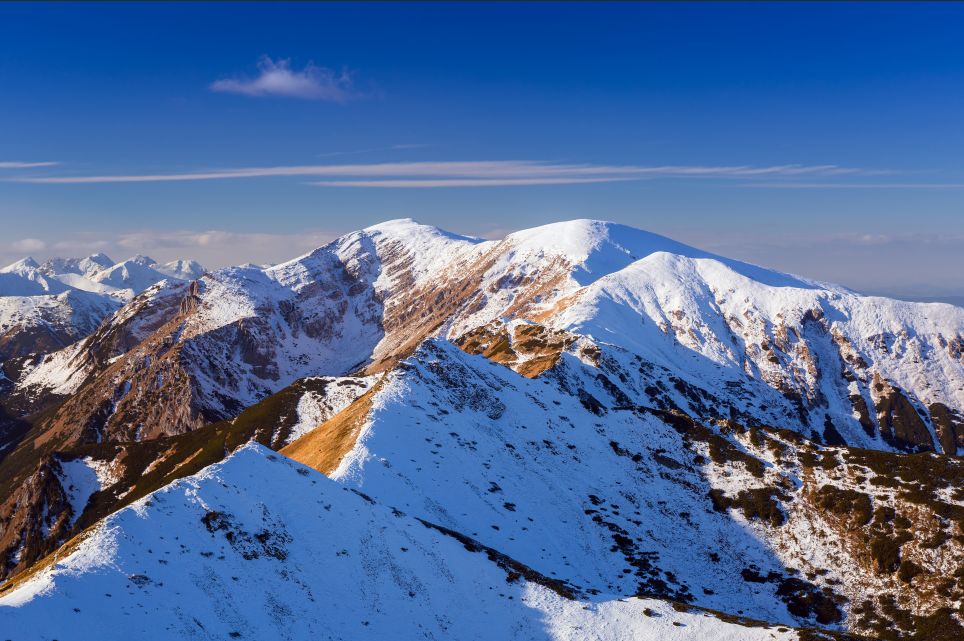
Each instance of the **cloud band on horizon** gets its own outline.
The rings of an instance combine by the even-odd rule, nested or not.
[[[872,175],[882,172],[834,165],[710,166],[662,165],[658,166],[570,164],[525,160],[496,160],[492,161],[432,161],[356,164],[283,166],[238,168],[162,174],[146,174],[20,177],[7,179],[14,182],[42,184],[79,184],[167,182],[279,177],[315,177],[328,179],[309,183],[317,186],[426,188],[599,183],[665,177],[756,178],[773,176],[786,177]]]

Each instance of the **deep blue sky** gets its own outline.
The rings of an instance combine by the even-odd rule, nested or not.
[[[489,236],[554,220],[581,217],[605,218],[661,232],[715,251],[864,289],[906,295],[964,295],[964,46],[964,5],[956,4],[423,4],[42,4],[0,4],[0,162],[57,162],[49,166],[0,168],[0,263],[21,255],[82,254],[99,247],[118,257],[141,250],[163,259],[186,254],[211,264],[286,259],[335,234],[404,215],[456,231]],[[384,172],[358,177],[304,175],[158,182],[24,183],[19,179],[187,174],[234,169],[318,165],[537,160],[541,178],[567,183],[559,165],[584,165],[613,181],[584,184],[386,187],[315,186],[314,181],[452,180],[452,176]],[[336,93],[251,95],[265,55],[290,74]],[[471,173],[457,178],[498,182],[514,177],[515,165],[504,165],[496,179]],[[352,82],[328,81],[320,67],[347,73]],[[762,175],[734,172],[731,167],[772,168]],[[626,176],[626,168],[676,167]],[[684,175],[695,167],[710,168],[704,176]]]

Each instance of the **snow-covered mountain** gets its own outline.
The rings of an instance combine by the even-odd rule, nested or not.
[[[856,631],[886,638],[957,638],[964,587],[952,570],[964,560],[964,497],[960,492],[964,443],[964,308],[889,300],[719,257],[648,232],[601,221],[569,221],[518,232],[496,242],[463,237],[405,219],[375,225],[277,267],[242,266],[208,273],[189,263],[168,268],[177,278],[149,284],[80,341],[23,365],[8,381],[4,407],[11,425],[0,444],[0,546],[7,574],[22,571],[87,527],[105,528],[146,494],[205,468],[251,439],[313,467],[376,504],[428,522],[549,579],[563,581],[586,612],[617,597],[655,598],[787,626]],[[47,273],[60,271],[111,289],[161,269],[143,256],[107,268],[92,259],[42,268],[25,263],[10,270],[38,287],[68,283]],[[483,589],[455,573],[450,580],[468,590]],[[452,571],[429,565],[427,583]],[[46,611],[39,596],[24,611]],[[518,623],[526,638],[546,635]],[[940,628],[952,636],[913,636]],[[611,629],[618,623],[572,623]],[[105,562],[123,564],[112,551]]]
[[[9,360],[42,355],[65,347],[88,335],[106,318],[134,296],[162,280],[187,281],[200,277],[205,270],[195,261],[180,260],[162,264],[141,255],[116,264],[104,254],[99,253],[83,258],[55,258],[39,263],[29,256],[0,270],[0,366],[9,377],[18,375],[21,363],[8,363]]]
[[[390,367],[428,335],[441,335],[456,342],[473,333],[507,334],[519,322],[535,323],[599,351],[600,366],[644,389],[671,375],[679,383],[651,403],[672,402],[700,416],[729,416],[790,427],[812,438],[879,449],[944,451],[953,454],[963,445],[964,374],[961,338],[964,310],[949,305],[912,303],[860,296],[837,286],[820,284],[710,255],[646,232],[599,221],[572,221],[519,232],[499,242],[469,240],[403,219],[353,233],[299,259],[270,268],[231,268],[200,277],[178,316],[101,372],[89,360],[53,355],[23,378],[20,387],[73,394],[85,380],[84,409],[71,406],[64,411],[88,416],[127,382],[136,393],[123,403],[157,411],[143,396],[178,381],[176,416],[154,418],[164,433],[173,433],[230,415],[306,375],[343,375],[360,368],[372,372]],[[131,305],[152,314],[153,307],[134,300]],[[82,349],[98,351],[97,335]],[[127,426],[142,419],[124,413]],[[137,315],[122,309],[121,318]]]
[[[28,256],[0,270],[0,297],[46,295],[57,294],[72,290],[77,290],[109,295],[124,301],[166,278],[177,280],[194,280],[204,273],[203,267],[195,261],[183,259],[161,264],[146,256],[138,255],[117,264],[104,254],[98,253],[84,258],[52,258],[40,263]]]

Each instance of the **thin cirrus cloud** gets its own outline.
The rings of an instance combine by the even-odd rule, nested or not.
[[[36,162],[6,161],[0,161],[0,169],[25,169],[49,167],[58,165],[61,163],[52,161]]]
[[[215,92],[237,94],[254,97],[283,97],[339,103],[345,103],[361,95],[354,88],[352,74],[345,70],[338,72],[309,63],[301,70],[292,69],[290,60],[283,59],[276,61],[264,55],[258,62],[258,75],[253,78],[223,78],[212,83],[209,88]]]
[[[310,183],[317,186],[338,187],[404,188],[472,187],[515,186],[552,185],[569,184],[586,184],[632,180],[636,179],[631,177],[604,177],[591,177],[581,178],[575,177],[561,178],[466,178],[444,179],[398,179],[350,181],[318,181]]]
[[[819,182],[775,182],[771,183],[750,183],[747,187],[777,189],[858,189],[901,189],[946,190],[964,189],[964,183],[917,183],[899,182],[858,183],[848,182],[833,183]]]
[[[773,177],[833,177],[847,175],[872,175],[876,171],[830,165],[716,166],[665,165],[653,166],[623,165],[569,164],[527,160],[491,160],[487,161],[432,161],[232,168],[189,172],[152,174],[35,176],[9,179],[18,182],[50,184],[138,183],[223,180],[280,177],[296,177],[321,179],[308,184],[330,187],[434,188],[441,187],[480,187],[600,183],[657,178],[675,178],[696,177],[742,179],[757,179]]]

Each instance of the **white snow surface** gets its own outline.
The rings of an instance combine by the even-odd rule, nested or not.
[[[607,594],[636,594],[639,581],[622,553],[613,549],[612,531],[593,517],[597,515],[628,532],[640,552],[659,551],[652,562],[661,581],[672,573],[671,589],[687,590],[701,606],[792,626],[795,622],[771,587],[734,580],[751,563],[767,571],[784,569],[784,561],[742,522],[713,511],[707,494],[711,486],[686,450],[678,433],[656,417],[609,409],[603,416],[590,412],[580,400],[579,389],[587,392],[611,409],[618,404],[597,379],[594,369],[567,355],[554,376],[527,379],[480,356],[470,356],[443,340],[429,341],[388,378],[374,398],[372,410],[356,444],[330,477],[386,504],[471,536],[549,576],[566,578],[581,588]],[[656,462],[657,454],[669,456],[673,468]],[[709,552],[718,553],[719,561],[711,562]]]
[[[91,495],[117,482],[117,476],[111,464],[103,461],[99,461],[88,456],[82,458],[58,461],[60,469],[58,479],[66,494],[72,509],[72,522],[76,520],[83,512]]]
[[[866,390],[872,371],[916,396],[925,406],[937,401],[964,412],[964,358],[947,347],[950,341],[964,337],[964,309],[952,305],[914,303],[877,297],[861,296],[836,286],[801,286],[773,278],[756,279],[720,260],[656,252],[596,281],[578,293],[571,305],[547,321],[554,328],[567,330],[613,348],[614,353],[631,354],[687,378],[721,397],[728,397],[726,382],[743,378],[775,409],[786,401],[765,388],[779,381],[814,399],[814,412],[827,411],[850,445],[887,449],[887,445],[864,434],[854,417],[838,349],[830,336],[837,335],[850,345],[844,349],[865,362],[867,368],[851,370]],[[789,338],[785,355],[773,357],[762,346],[779,344],[781,327]],[[817,372],[812,371],[804,352],[812,357]],[[773,416],[771,420],[786,422],[787,417]],[[806,339],[806,351],[798,338]]]
[[[652,389],[694,415],[703,403],[718,417],[731,410],[812,436],[828,415],[850,445],[889,449],[879,436],[868,437],[854,417],[849,394],[865,394],[874,371],[903,389],[919,404],[939,402],[964,412],[964,361],[958,352],[964,332],[964,308],[876,298],[708,254],[647,232],[600,221],[572,221],[519,232],[497,242],[460,237],[406,219],[375,225],[280,266],[231,268],[201,275],[197,308],[174,336],[189,356],[216,366],[191,372],[205,394],[226,392],[247,405],[303,376],[346,374],[367,361],[383,341],[383,311],[416,288],[476,260],[484,266],[481,304],[456,314],[402,366],[389,373],[356,444],[329,481],[254,446],[109,518],[65,561],[0,600],[0,626],[65,639],[104,635],[96,620],[121,610],[144,639],[195,635],[309,638],[458,638],[781,638],[776,631],[728,627],[715,619],[679,614],[658,602],[607,596],[636,594],[640,582],[614,544],[613,531],[625,531],[640,554],[653,551],[654,576],[706,607],[789,625],[796,624],[772,585],[733,580],[751,564],[766,572],[805,568],[802,549],[782,546],[757,523],[713,511],[706,492],[713,487],[732,495],[749,482],[744,470],[701,470],[675,430],[651,414],[626,411],[626,406],[661,407]],[[533,380],[458,349],[447,340],[489,321],[512,327],[532,319],[505,314],[519,294],[515,284],[553,268],[564,275],[539,298],[540,322],[578,337],[556,367]],[[389,508],[457,530],[547,575],[572,581],[591,602],[567,601],[538,585],[505,583],[504,573],[484,557]],[[87,372],[77,365],[80,345],[52,355],[26,377],[34,384],[71,392]],[[240,551],[200,522],[208,511],[229,513],[244,533]],[[318,398],[306,394],[297,405],[296,435],[304,434],[326,417]],[[256,540],[262,531],[282,541],[286,559],[273,558]],[[809,413],[801,419],[784,393],[798,392]],[[129,304],[108,322],[128,322],[142,314]],[[48,611],[75,608],[77,617],[44,617]],[[17,274],[37,269],[27,263],[7,269]],[[780,471],[767,468],[766,482],[777,483]],[[685,393],[685,383],[709,393],[701,396]],[[834,567],[825,579],[848,580]],[[642,605],[665,616],[641,616]],[[238,344],[255,354],[241,359]],[[91,476],[79,467],[70,478]],[[374,506],[350,490],[372,497]]]
[[[680,613],[662,601],[601,596],[571,601],[536,583],[520,579],[509,582],[505,571],[489,561],[485,553],[469,551],[458,541],[384,505],[376,504],[312,471],[256,445],[248,445],[222,463],[170,485],[104,520],[74,550],[0,598],[0,630],[13,639],[103,640],[208,638],[373,640],[425,638],[463,640],[628,640],[646,639],[726,641],[796,639],[796,633],[768,628],[746,628],[699,613]]]
[[[284,445],[290,444],[302,436],[319,427],[322,423],[350,405],[355,400],[373,386],[380,377],[376,376],[367,377],[337,378],[331,378],[325,387],[324,394],[309,390],[300,397],[296,409],[297,421],[290,429],[290,433],[285,440]],[[344,381],[351,384],[338,384]]]
[[[503,242],[512,248],[509,254],[513,262],[530,262],[550,256],[562,257],[575,266],[572,277],[580,285],[587,285],[606,275],[620,270],[635,262],[655,253],[664,252],[682,256],[718,260],[758,281],[804,286],[816,284],[800,278],[717,256],[656,234],[624,225],[598,220],[579,219],[545,225],[509,234]]]

